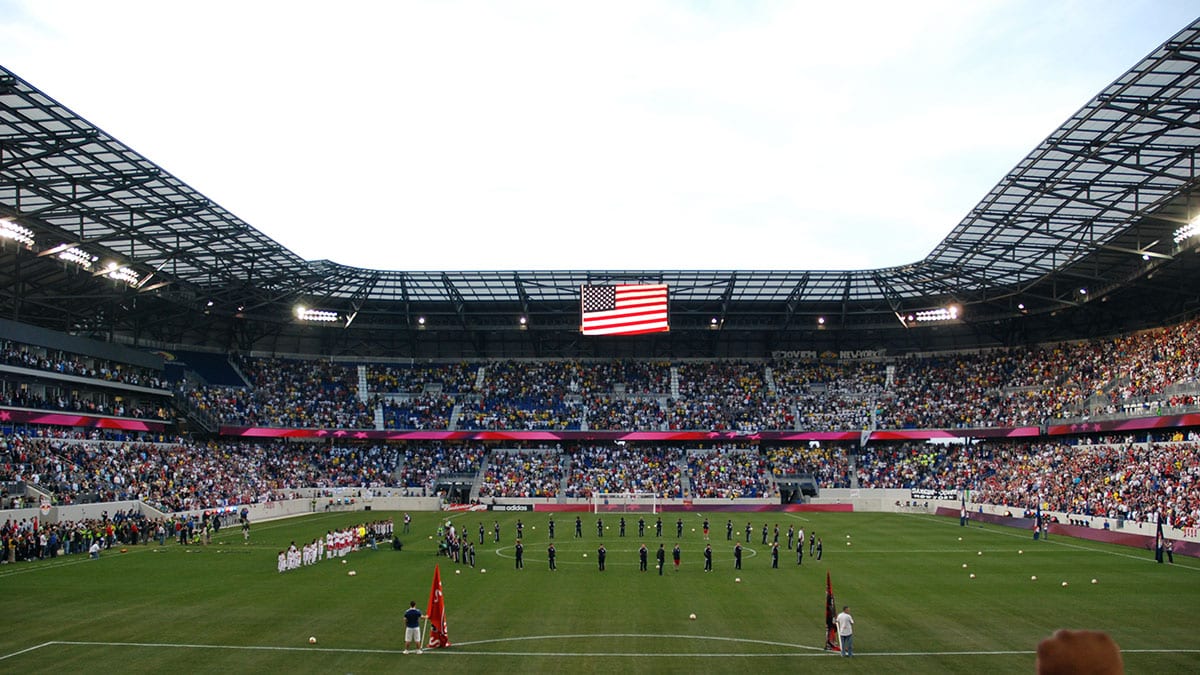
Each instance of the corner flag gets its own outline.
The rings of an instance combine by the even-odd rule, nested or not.
[[[435,569],[433,579],[427,612],[430,628],[430,633],[428,643],[428,648],[442,648],[452,646],[448,639],[444,598],[439,566],[435,565]]]
[[[825,645],[825,650],[837,651],[841,651],[840,644],[835,618],[837,614],[836,605],[831,584],[830,574],[827,570],[826,624],[827,630],[827,637]]]

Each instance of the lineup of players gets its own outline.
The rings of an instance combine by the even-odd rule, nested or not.
[[[281,573],[316,564],[324,560],[343,558],[349,553],[368,547],[377,549],[379,540],[387,541],[393,536],[394,524],[392,518],[358,524],[341,529],[330,530],[322,537],[315,538],[310,542],[298,546],[294,540],[287,549],[279,552],[277,558],[277,571]]]
[[[789,524],[785,532],[776,523],[773,528],[764,522],[761,529],[761,544],[766,546],[771,568],[779,568],[781,550],[794,551],[797,566],[803,565],[807,542],[807,557],[820,561],[823,557],[823,542],[816,532],[806,533],[803,527],[798,528]],[[463,565],[475,566],[475,541],[460,531],[450,520],[438,529],[439,553]],[[635,523],[622,515],[617,518],[616,538],[625,538],[635,525],[638,538],[646,538],[648,529],[652,529],[656,539],[663,539],[664,523],[661,516],[656,516],[653,523],[648,523],[644,515],[640,515]],[[525,522],[519,518],[515,524],[515,537],[512,544],[515,570],[525,569]],[[546,524],[547,539],[546,558],[549,570],[557,570],[558,552],[556,542],[557,524],[551,515]],[[734,569],[741,569],[745,549],[740,538],[735,536],[734,522],[730,518],[725,525],[725,540],[733,543],[732,553]],[[502,528],[498,519],[489,528],[480,520],[476,527],[478,545],[482,546],[490,539],[493,544],[502,544]],[[705,543],[703,554],[705,572],[713,570],[713,550],[711,542],[711,524],[706,516],[701,524],[701,535]],[[605,571],[609,557],[608,547],[602,541],[595,552],[598,571]],[[606,525],[603,516],[597,516],[595,523],[596,539],[612,538],[611,525]],[[658,544],[655,569],[661,576],[666,568],[667,549],[664,542]],[[647,572],[650,550],[643,541],[637,552],[640,571]],[[676,542],[670,551],[673,569],[679,572],[683,557],[682,545]],[[584,522],[581,515],[574,518],[573,539],[584,539]],[[674,523],[675,539],[684,539],[685,524],[681,516]],[[744,527],[744,544],[750,544],[755,528],[749,520]]]

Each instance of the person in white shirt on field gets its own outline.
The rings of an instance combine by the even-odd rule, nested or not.
[[[844,606],[841,612],[836,616],[835,621],[837,628],[841,645],[841,655],[844,657],[853,657],[853,627],[854,621],[848,610],[848,606]]]

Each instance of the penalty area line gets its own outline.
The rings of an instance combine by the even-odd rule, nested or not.
[[[0,657],[0,661],[1,661],[27,653],[55,644],[52,640],[51,642],[46,642],[15,652],[1,656]]]

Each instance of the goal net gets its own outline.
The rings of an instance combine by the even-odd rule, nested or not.
[[[647,492],[601,492],[592,494],[592,511],[596,513],[628,513],[639,512],[656,514],[660,512],[658,498],[655,493]]]

